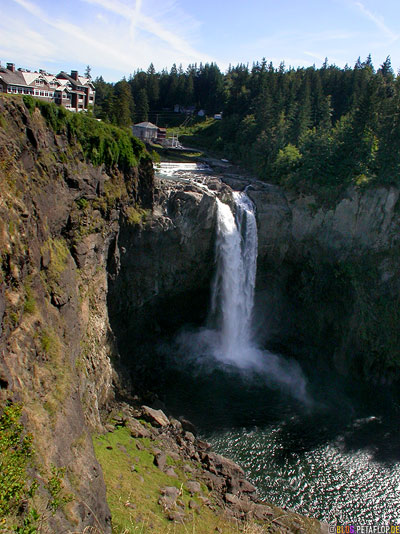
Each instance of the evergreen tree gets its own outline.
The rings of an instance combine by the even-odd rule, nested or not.
[[[124,79],[116,83],[114,90],[113,115],[113,122],[117,125],[123,127],[127,127],[131,125],[133,121],[134,115],[134,103],[130,87],[128,82]]]
[[[149,106],[147,94],[145,89],[141,89],[139,92],[136,104],[136,121],[139,122],[143,122],[148,121]]]
[[[147,71],[146,90],[150,107],[153,108],[157,105],[159,98],[160,91],[159,82],[159,78],[155,71],[153,63],[151,63]]]

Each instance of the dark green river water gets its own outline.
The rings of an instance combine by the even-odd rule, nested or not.
[[[164,392],[167,406],[174,414],[186,416],[197,425],[203,437],[212,443],[214,450],[235,460],[244,467],[249,478],[257,487],[262,497],[276,504],[329,522],[350,523],[400,523],[400,407],[394,399],[394,393],[385,387],[358,384],[340,377],[333,372],[310,365],[310,369],[303,369],[311,402],[305,405],[291,396],[267,385],[263,376],[243,373],[208,360],[200,362],[170,352]]]

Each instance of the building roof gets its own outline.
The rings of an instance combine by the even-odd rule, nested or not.
[[[76,80],[64,71],[62,71],[56,76],[43,71],[39,72],[33,72],[20,69],[12,71],[8,68],[2,67],[0,65],[0,79],[9,85],[13,85],[32,86],[37,79],[42,79],[47,84],[55,84],[61,90],[64,88],[70,90],[72,89],[76,92],[84,94],[84,87],[90,86],[93,90],[94,88],[91,79],[81,76]]]
[[[142,122],[134,125],[134,127],[137,127],[151,129],[157,129],[158,131],[158,127],[152,123],[148,122]]]
[[[21,72],[21,74],[27,85],[30,85],[33,81],[39,77],[39,74],[34,72]]]
[[[7,84],[22,85],[26,85],[26,83],[22,72],[18,71],[16,71],[12,72],[11,70],[4,68],[0,67],[0,78],[4,80]]]
[[[88,80],[87,78],[79,77],[78,76],[78,80],[76,80],[64,71],[62,71],[55,77],[58,79],[65,79],[74,87],[82,87],[89,84],[91,85],[91,82],[87,81],[83,82],[80,80]]]

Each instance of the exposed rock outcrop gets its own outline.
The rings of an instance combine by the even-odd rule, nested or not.
[[[394,326],[399,318],[398,297],[400,293],[400,273],[398,264],[400,219],[398,212],[400,190],[395,187],[380,187],[372,189],[349,189],[344,197],[330,206],[323,206],[316,198],[299,196],[272,185],[256,183],[249,186],[248,193],[256,205],[259,230],[258,285],[259,312],[264,314],[265,323],[270,327],[265,336],[287,346],[291,351],[300,346],[333,359],[337,368],[345,373],[353,373],[366,379],[391,380],[395,379],[400,361],[398,350],[398,329]],[[274,311],[269,316],[267,309]]]
[[[120,389],[119,358],[116,336],[120,347],[124,347],[130,327],[135,340],[146,339],[160,328],[188,317],[188,310],[195,309],[195,314],[202,313],[207,303],[201,291],[208,285],[212,270],[215,215],[215,196],[203,188],[189,185],[159,183],[155,189],[153,167],[146,152],[137,153],[138,166],[121,170],[116,164],[109,168],[89,164],[70,130],[48,128],[39,108],[29,111],[19,97],[0,99],[0,199],[0,246],[1,258],[0,303],[1,338],[0,343],[0,401],[9,400],[23,403],[26,428],[34,434],[37,467],[46,479],[52,464],[66,468],[64,482],[66,489],[74,495],[74,500],[50,519],[52,531],[81,531],[89,525],[110,532],[110,515],[106,502],[102,473],[93,451],[90,433],[103,431],[102,414]],[[131,430],[146,437],[147,429],[137,426]]]
[[[51,532],[81,531],[89,525],[110,533],[111,527],[102,472],[93,452],[91,432],[103,429],[100,415],[114,395],[113,378],[117,380],[110,361],[117,355],[114,337],[109,324],[106,298],[108,291],[107,262],[118,232],[121,218],[139,203],[145,208],[151,206],[153,195],[153,168],[144,150],[142,155],[138,154],[139,166],[123,172],[116,166],[107,170],[104,166],[96,167],[86,162],[80,146],[66,130],[58,133],[48,127],[38,108],[28,111],[21,98],[0,98],[0,215],[0,251],[1,255],[0,292],[1,337],[0,342],[0,401],[12,400],[23,404],[25,426],[34,436],[35,458],[40,484],[50,476],[52,464],[65,468],[64,486],[74,495],[73,501],[49,520]]]
[[[216,178],[211,179],[207,190],[204,186],[154,178],[151,161],[145,151],[137,154],[137,166],[126,168],[91,165],[71,132],[48,128],[38,108],[30,112],[17,97],[0,99],[0,256],[0,402],[9,399],[23,403],[26,428],[34,434],[37,460],[48,474],[52,464],[66,467],[65,484],[75,499],[51,520],[52,531],[82,531],[91,525],[110,533],[110,516],[101,469],[94,455],[91,434],[110,430],[103,417],[121,394],[130,399],[135,392],[123,390],[129,383],[120,371],[133,360],[137,369],[139,352],[146,357],[146,344],[190,321],[203,322],[207,312],[214,257],[216,194],[229,202],[231,189]],[[273,317],[268,317],[268,338],[281,342],[285,338],[290,349],[300,342],[317,350],[329,341],[334,349],[330,355],[344,371],[373,372],[391,379],[398,364],[393,355],[400,345],[396,342],[399,284],[399,266],[393,253],[399,247],[398,190],[392,187],[366,191],[353,190],[333,208],[319,207],[315,199],[294,197],[271,185],[253,183],[247,192],[256,204],[259,229],[258,310],[274,309]],[[133,440],[152,440],[156,435],[165,449],[154,453],[158,470],[174,479],[179,467],[167,464],[167,450],[183,461],[190,459],[186,489],[194,499],[202,482],[216,495],[216,501],[236,516],[270,520],[270,511],[254,497],[254,489],[239,466],[209,450],[209,446],[197,438],[191,423],[175,421],[151,408],[122,420]],[[377,313],[392,316],[383,330],[375,318]],[[178,500],[166,489],[163,504]],[[154,423],[151,427],[139,420],[140,416]],[[194,500],[190,509],[195,510],[199,503]],[[197,473],[192,465],[202,465]]]

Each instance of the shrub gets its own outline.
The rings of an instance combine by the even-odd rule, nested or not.
[[[37,487],[37,484],[28,482],[27,477],[26,470],[29,466],[33,455],[32,436],[28,435],[23,436],[23,426],[19,421],[22,409],[20,405],[15,404],[5,406],[0,417],[0,517],[6,517],[7,515],[16,514],[20,506],[28,497],[32,497]]]
[[[57,134],[66,133],[70,141],[73,140],[81,145],[85,158],[96,166],[105,165],[107,169],[116,167],[125,172],[137,165],[140,159],[148,157],[144,144],[133,136],[130,130],[117,127],[97,120],[89,114],[83,113],[71,113],[64,108],[55,104],[33,99],[30,95],[24,95],[23,99],[25,104],[31,113],[37,107],[51,129]]]

